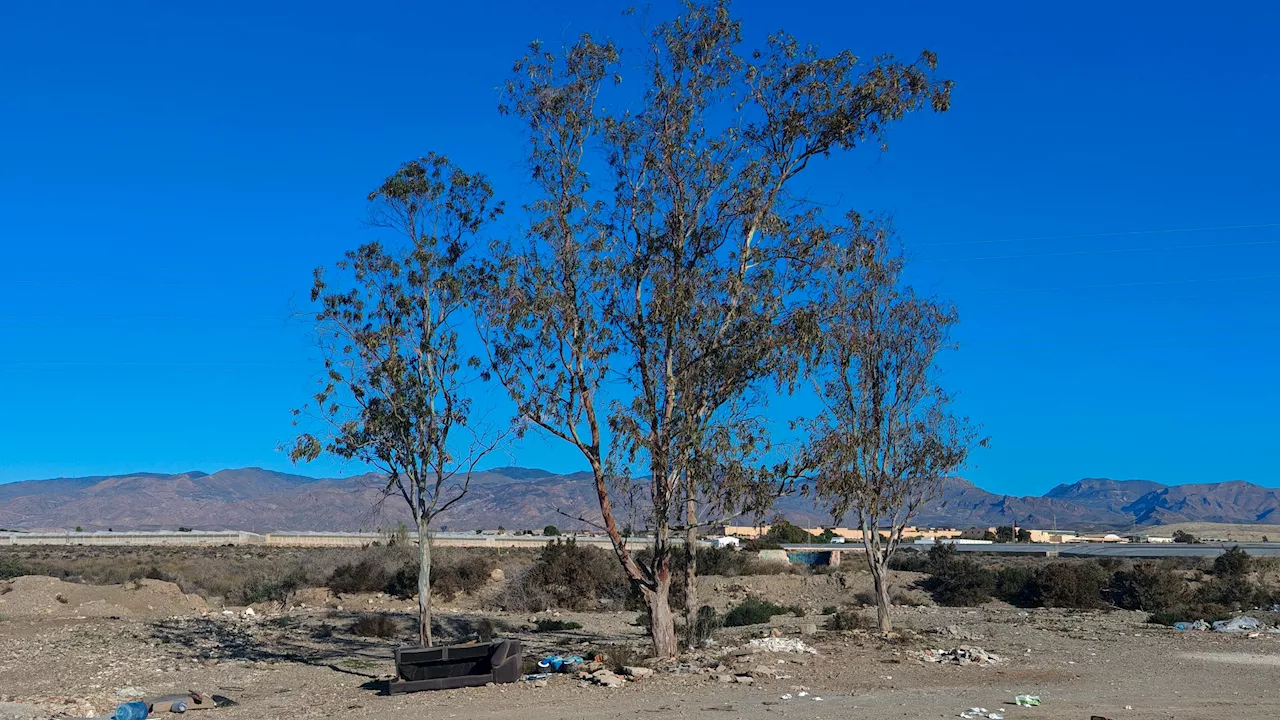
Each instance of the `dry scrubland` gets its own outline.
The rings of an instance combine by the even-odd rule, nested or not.
[[[218,718],[383,717],[580,718],[655,713],[668,717],[952,717],[974,705],[1014,718],[1109,717],[1116,718],[1260,718],[1280,715],[1272,679],[1280,658],[1280,645],[1271,633],[1253,637],[1178,630],[1147,622],[1230,616],[1242,608],[1270,608],[1280,576],[1271,563],[1241,556],[1216,562],[1140,563],[1036,559],[1004,560],[939,553],[900,556],[894,591],[897,634],[887,639],[871,634],[870,576],[851,563],[833,573],[762,566],[747,553],[708,553],[700,586],[710,640],[678,664],[659,665],[657,675],[610,690],[558,675],[547,682],[383,698],[374,688],[392,671],[390,648],[413,637],[414,601],[399,588],[413,568],[404,548],[347,549],[201,548],[17,548],[0,551],[0,717],[102,714],[131,693],[162,694],[191,688],[233,696],[241,706],[213,711]],[[598,549],[556,545],[541,552],[441,549],[437,630],[449,641],[500,634],[521,637],[531,657],[557,652],[603,657],[606,664],[638,664],[647,655],[639,611],[611,557]],[[810,644],[818,654],[734,650],[768,631]],[[925,651],[980,647],[999,662],[963,664],[925,662]],[[1046,704],[1029,710],[1008,705],[1016,693],[1038,693]],[[1277,617],[1250,609],[1250,614],[1270,623]]]

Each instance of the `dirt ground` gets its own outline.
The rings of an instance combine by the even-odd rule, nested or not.
[[[70,585],[45,578],[18,578],[0,599],[0,719],[103,716],[125,698],[198,690],[230,696],[239,706],[206,711],[212,720],[352,717],[397,720],[409,717],[546,720],[654,715],[669,718],[951,718],[973,706],[1013,719],[1110,717],[1119,720],[1280,717],[1280,694],[1273,681],[1280,662],[1280,635],[1235,636],[1148,626],[1142,613],[1019,609],[995,603],[982,608],[897,607],[901,636],[887,641],[863,632],[833,633],[822,630],[821,607],[845,600],[868,584],[865,573],[844,572],[830,575],[715,578],[704,584],[704,596],[723,606],[749,593],[812,609],[805,617],[776,616],[772,624],[722,630],[718,645],[616,690],[587,684],[569,675],[555,675],[542,688],[531,683],[387,697],[377,688],[392,673],[391,652],[397,640],[357,637],[348,628],[363,611],[394,612],[406,634],[413,623],[409,603],[379,596],[334,597],[320,590],[302,594],[292,607],[211,608],[158,580],[104,588]],[[474,611],[464,599],[444,608],[442,626],[463,629],[482,617],[524,642],[527,658],[555,652],[589,655],[612,644],[644,642],[633,612],[558,614],[583,625],[580,631],[533,633],[531,615]],[[924,663],[923,650],[979,647],[1001,658],[995,665]],[[732,651],[770,631],[811,644],[818,654]],[[1011,704],[1016,694],[1039,694],[1044,705],[1025,709]],[[752,676],[751,683],[721,681],[737,674]]]

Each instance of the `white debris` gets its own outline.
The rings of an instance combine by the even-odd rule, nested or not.
[[[757,652],[776,652],[799,653],[818,654],[817,650],[798,639],[786,638],[769,637],[752,639],[743,647]]]

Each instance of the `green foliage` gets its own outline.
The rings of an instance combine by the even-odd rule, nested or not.
[[[1197,537],[1187,532],[1180,530],[1175,530],[1173,537],[1174,543],[1180,543],[1197,544],[1201,541]]]
[[[1131,569],[1119,571],[1114,575],[1111,583],[1114,603],[1122,608],[1156,613],[1176,611],[1186,607],[1190,600],[1190,594],[1186,581],[1173,563],[1165,562],[1142,561],[1134,564]]]
[[[694,647],[701,647],[713,638],[714,633],[722,627],[724,621],[712,607],[703,604],[697,611],[693,625],[685,628],[687,642]]]
[[[535,625],[537,632],[560,632],[581,629],[582,625],[578,622],[556,619],[538,619]]]
[[[1215,558],[1212,571],[1215,576],[1223,578],[1234,578],[1243,576],[1251,572],[1252,568],[1251,558],[1246,551],[1242,550],[1239,546],[1234,546]]]
[[[827,605],[822,608],[821,615],[831,615],[836,613],[839,611],[839,607],[834,605]]]
[[[33,574],[31,570],[13,558],[7,557],[0,557],[0,580],[5,580],[17,577]]]
[[[937,542],[929,552],[925,569],[930,575],[921,584],[939,604],[953,606],[973,606],[989,601],[995,591],[995,574],[968,557],[964,557],[951,545]]]
[[[1053,562],[1038,568],[1034,574],[1033,604],[1038,606],[1085,609],[1099,608],[1102,604],[1102,595],[1108,579],[1108,574],[1093,562]]]
[[[1035,572],[1030,568],[1016,565],[1000,568],[995,575],[995,595],[1005,601],[1015,605],[1026,607],[1033,605],[1035,601],[1034,583],[1035,579]]]
[[[892,571],[927,572],[928,555],[913,548],[900,548],[888,559],[888,566]]]
[[[765,538],[770,541],[780,544],[806,544],[814,541],[813,536],[804,529],[791,523],[784,518],[778,516],[771,524],[770,530],[766,533]]]
[[[544,527],[542,534],[548,537],[555,537],[560,535],[561,533],[557,526],[553,525],[548,525]]]
[[[789,613],[790,609],[769,601],[753,596],[748,596],[743,602],[729,610],[724,616],[723,623],[725,627],[736,627],[770,622],[773,616]]]

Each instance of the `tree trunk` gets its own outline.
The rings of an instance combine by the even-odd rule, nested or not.
[[[430,578],[431,572],[431,543],[429,529],[425,522],[418,522],[418,550],[419,564],[418,587],[419,623],[419,641],[421,647],[430,647],[433,643],[431,624]]]
[[[877,617],[879,633],[886,635],[892,631],[892,626],[890,614],[890,601],[888,585],[888,577],[889,569],[887,565],[887,559],[880,552],[868,553],[868,562],[873,579],[877,608]]]
[[[674,618],[669,604],[670,574],[665,572],[654,590],[647,590],[645,594],[651,623],[651,636],[656,658],[674,658],[680,653],[674,626]]]
[[[695,650],[698,640],[696,634],[698,607],[696,577],[697,535],[697,509],[691,480],[687,486],[688,497],[686,507],[686,525],[684,554],[685,562],[685,577],[686,591],[684,613],[685,618],[686,646],[691,650]]]

